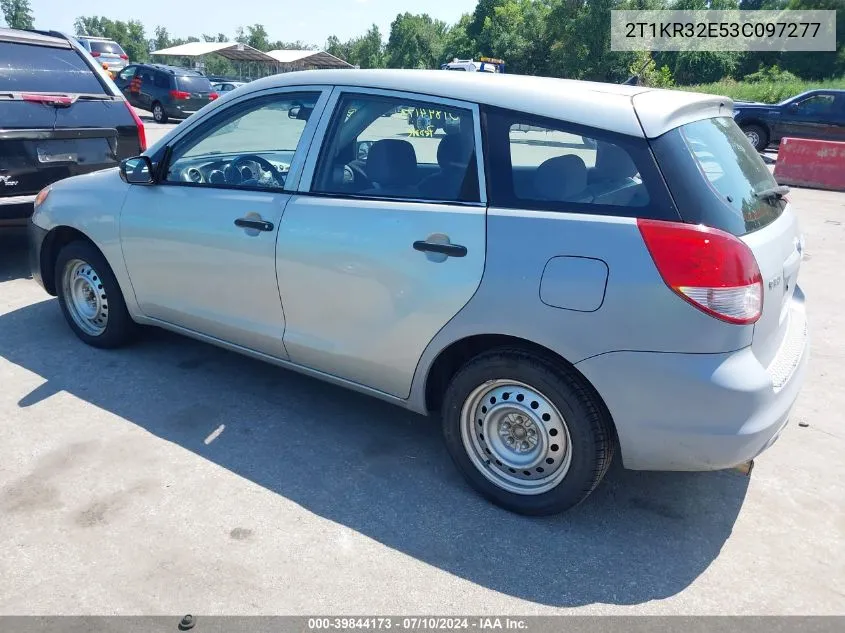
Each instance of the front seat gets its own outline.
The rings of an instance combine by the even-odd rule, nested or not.
[[[436,199],[458,200],[462,185],[465,178],[469,159],[468,152],[459,134],[445,136],[439,143],[437,153],[437,159],[440,171],[427,177],[420,183],[419,188],[424,197]]]
[[[587,190],[587,170],[586,165],[580,157],[572,154],[551,158],[542,163],[536,170],[534,178],[534,188],[536,196],[540,200],[563,202],[592,202],[592,197]]]
[[[417,178],[417,160],[414,148],[410,142],[399,139],[385,139],[374,142],[369,150],[366,163],[366,174],[373,183],[374,187],[358,192],[362,195],[371,195],[405,197],[420,197],[419,190],[415,185]]]

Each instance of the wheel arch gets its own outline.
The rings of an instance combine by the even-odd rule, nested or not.
[[[610,421],[614,441],[618,445],[618,437],[612,416],[602,396],[587,378],[579,371],[575,365],[559,354],[545,346],[524,338],[502,334],[475,334],[455,340],[441,350],[427,368],[423,388],[423,393],[425,410],[429,413],[437,412],[441,408],[444,393],[451,379],[464,364],[477,355],[496,349],[514,348],[533,353],[561,368],[574,374],[591,393]]]
[[[55,272],[55,264],[59,253],[64,246],[75,241],[84,241],[89,243],[105,257],[104,253],[88,235],[76,228],[65,225],[59,225],[49,231],[42,243],[39,255],[39,265],[44,286],[48,293],[53,296],[57,295]]]
[[[741,128],[746,126],[753,125],[760,127],[767,135],[767,137],[770,141],[772,136],[772,131],[771,127],[767,122],[762,119],[758,117],[750,117],[741,120],[738,124]]]

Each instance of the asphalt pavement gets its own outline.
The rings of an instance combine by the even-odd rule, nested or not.
[[[841,390],[845,353],[845,298],[837,282],[845,268],[845,194],[795,189],[791,196],[806,234],[806,258],[799,281],[808,297],[812,342],[810,375],[786,432],[758,461],[750,479],[734,471],[710,473],[651,473],[623,471],[618,462],[588,501],[567,514],[541,519],[515,516],[486,503],[469,489],[448,459],[435,421],[211,346],[152,329],[133,347],[109,352],[86,347],[71,334],[55,302],[29,278],[25,242],[16,234],[0,237],[0,614],[533,614],[537,613],[628,614],[845,614],[845,391]],[[151,139],[164,128],[149,126]]]

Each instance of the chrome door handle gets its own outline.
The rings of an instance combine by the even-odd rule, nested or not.
[[[434,242],[430,241],[421,240],[413,242],[413,248],[418,251],[436,253],[452,257],[463,257],[467,255],[467,248],[462,245],[455,244]]]
[[[272,231],[274,227],[273,223],[267,221],[248,218],[239,218],[234,221],[235,226],[263,231]]]

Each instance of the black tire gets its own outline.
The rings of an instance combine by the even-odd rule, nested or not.
[[[528,515],[547,515],[562,512],[579,504],[595,489],[606,473],[612,460],[615,443],[609,415],[593,390],[575,371],[532,353],[519,349],[501,349],[483,353],[471,360],[458,371],[447,388],[442,409],[442,425],[448,451],[458,467],[473,488],[490,501],[512,512]],[[462,411],[464,404],[474,391],[486,382],[501,379],[513,380],[528,385],[542,393],[557,409],[564,418],[571,441],[571,462],[563,479],[548,491],[535,494],[521,494],[509,491],[497,485],[481,472],[472,460],[462,438]],[[488,468],[495,468],[488,462]]]
[[[769,144],[769,137],[767,131],[761,126],[755,124],[741,125],[741,130],[747,136],[754,147],[759,152],[765,151]]]
[[[89,242],[80,240],[69,243],[62,248],[57,257],[54,270],[58,300],[64,317],[75,334],[84,342],[94,347],[107,349],[120,347],[131,341],[137,333],[138,326],[130,317],[120,288],[112,271],[105,258],[98,249]],[[92,334],[82,329],[71,314],[71,309],[67,303],[72,300],[66,294],[65,271],[69,264],[78,260],[83,262],[92,268],[91,278],[105,296],[103,301],[107,307],[107,318],[104,330],[98,334]]]
[[[152,107],[153,118],[157,123],[164,124],[168,122],[168,116],[162,104],[156,101],[157,102],[153,102]]]

